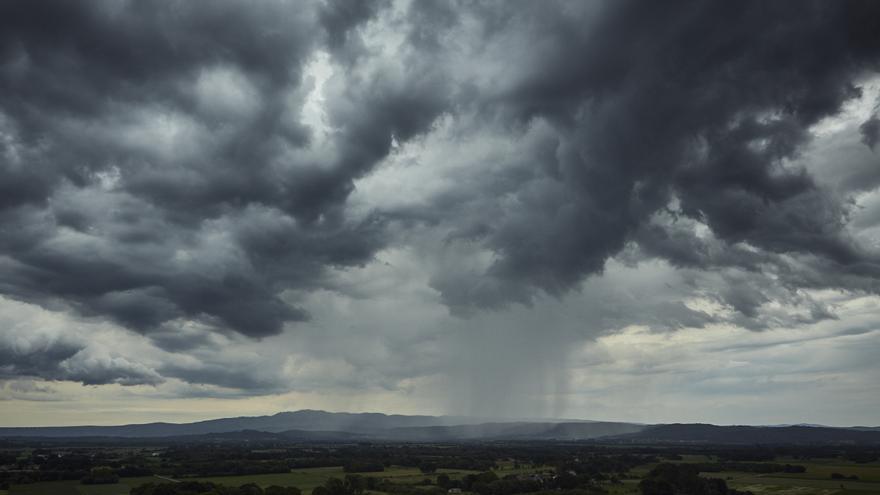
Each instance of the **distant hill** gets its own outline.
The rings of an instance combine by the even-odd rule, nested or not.
[[[0,428],[0,437],[18,436],[41,437],[157,437],[195,435],[253,430],[267,432],[280,432],[292,430],[317,431],[337,431],[357,433],[366,433],[401,427],[416,427],[464,424],[475,420],[467,418],[448,416],[419,416],[389,415],[378,413],[339,413],[311,410],[301,410],[293,412],[283,412],[268,416],[226,418],[187,423],[156,423],[109,426],[33,427]]]
[[[652,426],[635,433],[617,437],[614,439],[644,443],[694,443],[717,444],[835,444],[880,444],[880,430],[872,429],[842,428],[805,426],[719,426],[708,424],[670,424]]]
[[[154,423],[111,426],[18,427],[0,427],[0,437],[50,437],[57,438],[80,437],[117,437],[140,438],[182,436],[237,432],[247,430],[276,433],[294,431],[342,432],[365,435],[375,438],[399,438],[403,433],[388,433],[395,429],[443,427],[460,427],[489,422],[486,418],[454,416],[388,415],[380,413],[342,413],[311,410],[289,411],[267,416],[225,418],[188,423]],[[566,419],[566,423],[587,425],[594,423],[587,421],[572,422]],[[414,435],[419,435],[418,430],[412,430]]]
[[[337,413],[309,410],[303,410],[266,416],[226,418],[189,423],[158,423],[106,426],[0,428],[0,438],[87,439],[98,442],[102,439],[139,439],[155,441],[210,442],[266,441],[281,442],[351,442],[356,441],[439,442],[509,440],[522,441],[593,441],[628,443],[785,444],[880,444],[880,429],[869,427],[839,428],[801,425],[787,426],[719,426],[708,424],[643,425],[631,423],[557,420],[549,421],[487,421],[483,418],[444,416],[414,416],[373,413]]]

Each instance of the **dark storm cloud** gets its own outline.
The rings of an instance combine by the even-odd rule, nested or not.
[[[813,138],[812,127],[861,96],[860,82],[880,69],[880,3],[850,0],[835,2],[563,2],[475,3],[413,2],[403,10],[389,1],[316,3],[284,2],[5,2],[0,5],[0,210],[0,293],[6,297],[112,321],[151,337],[155,345],[172,354],[219,347],[209,335],[264,337],[280,333],[285,323],[308,320],[302,294],[333,287],[327,271],[367,264],[381,248],[411,242],[411,234],[427,231],[466,254],[491,252],[489,266],[441,266],[429,281],[456,315],[532,301],[540,292],[561,297],[604,269],[608,258],[662,258],[683,271],[719,272],[712,297],[736,311],[735,323],[758,329],[790,318],[761,312],[770,300],[808,308],[804,322],[833,317],[833,312],[798,292],[808,287],[880,293],[880,259],[849,236],[847,225],[852,206],[844,191],[830,192],[796,162]],[[516,148],[512,166],[478,162],[453,186],[413,207],[353,209],[350,200],[358,182],[399,149],[432,133],[445,118],[454,144],[487,135],[501,136],[486,146]],[[265,392],[284,389],[279,379],[242,365],[236,372],[210,362],[165,364],[154,371],[134,363],[87,357],[86,349],[59,348],[41,375],[11,353],[8,373],[98,382],[155,383],[163,377]],[[606,311],[602,325],[700,326],[719,321],[715,315],[663,300],[635,311],[623,306]],[[305,110],[316,81],[306,69],[326,52],[333,67],[322,87],[321,123],[307,122]],[[876,147],[876,116],[861,127],[864,143]],[[393,193],[406,196],[409,183]]]
[[[74,356],[83,346],[75,343],[62,341],[49,343],[31,348],[16,348],[9,342],[0,342],[0,359],[2,374],[6,377],[22,375],[49,378],[55,378],[59,374],[58,369],[59,363]]]
[[[451,305],[499,306],[508,301],[529,301],[536,288],[557,295],[577,286],[585,276],[602,271],[606,260],[620,251],[658,211],[677,201],[677,213],[704,223],[729,247],[743,242],[766,254],[804,254],[817,257],[840,270],[865,270],[866,277],[877,277],[878,258],[854,245],[845,232],[848,204],[819,187],[806,171],[790,164],[811,138],[810,127],[841,110],[843,104],[859,96],[858,79],[880,68],[880,36],[876,35],[880,6],[872,2],[754,2],[723,4],[678,1],[670,3],[610,2],[580,16],[575,5],[524,4],[517,9],[476,8],[467,14],[483,23],[481,45],[511,44],[504,75],[497,85],[475,88],[470,99],[483,115],[492,114],[507,124],[545,120],[553,126],[558,142],[544,161],[533,162],[533,174],[507,192],[518,200],[475,235],[499,256],[485,274],[456,280],[437,280],[435,285]],[[654,252],[685,264],[699,263],[699,252],[687,246],[678,251]]]
[[[121,357],[97,354],[86,349],[87,343],[63,337],[46,339],[29,335],[11,335],[9,340],[0,340],[0,381],[22,376],[51,380],[68,380],[90,385],[117,383],[125,385],[156,384],[164,381],[156,372],[142,365]]]
[[[233,390],[246,390],[248,394],[253,395],[280,393],[290,389],[290,384],[285,382],[276,372],[278,370],[266,370],[264,362],[254,362],[245,365],[239,364],[233,367],[229,366],[229,363],[215,363],[201,364],[196,367],[185,367],[173,365],[167,365],[159,370],[163,376],[177,378],[189,383],[204,384],[209,384]]]
[[[275,2],[245,10],[233,2],[218,2],[200,6],[178,3],[161,10],[139,2],[89,4],[8,2],[2,6],[2,37],[0,51],[3,69],[0,89],[16,98],[4,98],[3,112],[13,120],[19,147],[27,152],[27,167],[5,166],[13,181],[3,180],[20,186],[19,201],[44,201],[55,183],[65,179],[82,186],[92,180],[95,171],[108,167],[108,161],[137,161],[127,149],[104,149],[58,128],[61,120],[69,119],[79,126],[106,120],[110,114],[127,111],[131,105],[171,105],[185,109],[192,104],[179,88],[183,78],[195,76],[198,70],[212,64],[229,64],[245,71],[269,92],[288,81],[297,81],[302,60],[311,45],[310,18]],[[218,165],[216,177],[199,177],[209,183],[200,185],[207,189],[226,178],[223,172],[234,173],[236,167]],[[199,202],[201,193],[210,197],[208,192],[190,189],[185,195]],[[258,151],[257,143],[239,142],[245,153]],[[245,181],[241,181],[241,191],[261,191]],[[153,195],[175,197],[174,191],[152,191]],[[271,126],[271,115],[260,124]],[[162,185],[174,189],[171,181]]]
[[[880,120],[877,116],[873,116],[860,126],[863,141],[872,151],[880,140]]]
[[[22,300],[74,309],[83,315],[108,316],[128,327],[145,333],[187,318],[255,337],[279,333],[285,321],[304,320],[308,315],[280,298],[285,289],[308,290],[320,284],[325,267],[364,264],[383,243],[380,218],[350,220],[341,209],[354,180],[389,152],[393,136],[402,141],[423,130],[439,109],[430,81],[385,83],[380,75],[364,77],[362,89],[341,88],[337,106],[327,114],[334,128],[329,148],[311,156],[304,151],[314,138],[298,117],[309,86],[303,83],[303,69],[326,35],[336,45],[351,39],[349,32],[379,10],[375,7],[314,6],[283,2],[249,3],[228,1],[199,5],[181,2],[158,7],[141,2],[55,3],[6,2],[0,8],[0,66],[0,130],[4,135],[0,188],[4,260],[3,293]]]
[[[379,9],[386,6],[390,3],[385,0],[367,0],[359,2],[347,2],[343,0],[333,0],[324,4],[320,10],[319,19],[326,31],[329,45],[335,49],[340,48],[350,41],[350,32],[362,23],[375,16]]]

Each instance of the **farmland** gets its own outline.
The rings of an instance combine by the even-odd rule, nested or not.
[[[322,467],[297,470],[286,473],[234,476],[203,477],[187,478],[196,481],[207,481],[232,486],[237,486],[252,483],[262,486],[296,486],[307,494],[314,488],[324,484],[330,477],[343,478],[346,474],[341,467]],[[84,485],[76,481],[49,482],[19,485],[14,485],[7,495],[42,495],[46,494],[71,495],[127,495],[131,488],[147,483],[163,482],[161,478],[152,476],[146,477],[122,478],[119,483],[110,485]],[[475,471],[466,471],[441,469],[432,475],[425,475],[415,468],[393,467],[382,472],[374,473],[364,473],[364,476],[388,478],[400,483],[417,484],[427,478],[436,480],[437,475],[444,473],[457,478]],[[8,493],[0,491],[0,495],[6,495]]]
[[[15,459],[15,464],[5,465],[8,490],[0,490],[1,495],[126,495],[146,484],[177,486],[196,482],[233,487],[296,487],[303,495],[328,494],[328,486],[345,487],[329,495],[441,495],[452,489],[475,495],[509,495],[556,492],[561,494],[654,495],[664,492],[651,490],[651,483],[660,486],[670,477],[697,476],[705,486],[723,486],[724,492],[710,491],[704,493],[727,495],[747,494],[798,495],[880,495],[880,463],[874,450],[854,452],[832,448],[740,449],[697,447],[604,446],[584,444],[476,444],[426,445],[409,444],[296,446],[214,445],[176,445],[165,448],[84,448],[28,449],[7,453],[7,459]],[[96,465],[110,473],[143,473],[136,476],[123,476],[97,484],[84,484],[76,470],[94,471]],[[38,480],[49,475],[66,478],[60,481]],[[17,479],[12,468],[21,468]],[[20,473],[29,471],[29,479]]]

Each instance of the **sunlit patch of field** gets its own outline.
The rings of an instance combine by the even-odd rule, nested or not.
[[[778,477],[796,477],[799,479],[807,479],[829,480],[832,473],[839,473],[848,477],[853,475],[858,477],[859,481],[876,482],[880,482],[880,466],[875,465],[844,464],[839,461],[835,464],[800,463],[807,468],[807,473],[779,473]]]
[[[870,481],[832,480],[829,474],[817,480],[815,471],[811,472],[811,466],[807,465],[807,473],[777,473],[761,475],[750,473],[735,472],[705,473],[700,474],[708,478],[720,478],[726,480],[729,486],[738,490],[752,492],[756,494],[791,495],[837,495],[844,492],[853,492],[861,495],[876,494],[880,495],[880,483]]]
[[[880,466],[874,463],[866,464],[858,464],[839,459],[815,460],[806,461],[786,458],[778,458],[771,462],[803,465],[807,468],[805,473],[782,473],[760,474],[741,472],[703,472],[700,476],[723,479],[733,488],[743,491],[750,491],[756,494],[779,495],[830,495],[857,494],[861,495],[876,494],[880,495]],[[859,480],[831,480],[831,473],[839,473],[845,476],[857,475]]]
[[[805,478],[781,477],[775,476],[746,476],[737,478],[733,480],[727,480],[730,486],[739,490],[751,491],[757,494],[762,493],[785,495],[835,495],[843,491],[857,492],[862,495],[873,494],[880,494],[880,483],[860,482],[845,480],[821,480]]]

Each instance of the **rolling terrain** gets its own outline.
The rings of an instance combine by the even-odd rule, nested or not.
[[[869,427],[840,428],[812,425],[770,426],[720,426],[708,424],[682,424],[648,425],[620,422],[556,420],[530,421],[489,421],[484,418],[390,415],[375,413],[337,413],[309,410],[304,410],[265,416],[226,418],[188,423],[155,423],[112,426],[0,427],[0,438],[87,439],[145,439],[159,440],[175,439],[200,442],[259,440],[273,440],[287,442],[348,442],[371,441],[412,442],[443,442],[504,440],[517,441],[546,440],[568,441],[587,440],[621,443],[690,443],[751,445],[756,444],[846,444],[869,445],[880,444],[880,429]]]

